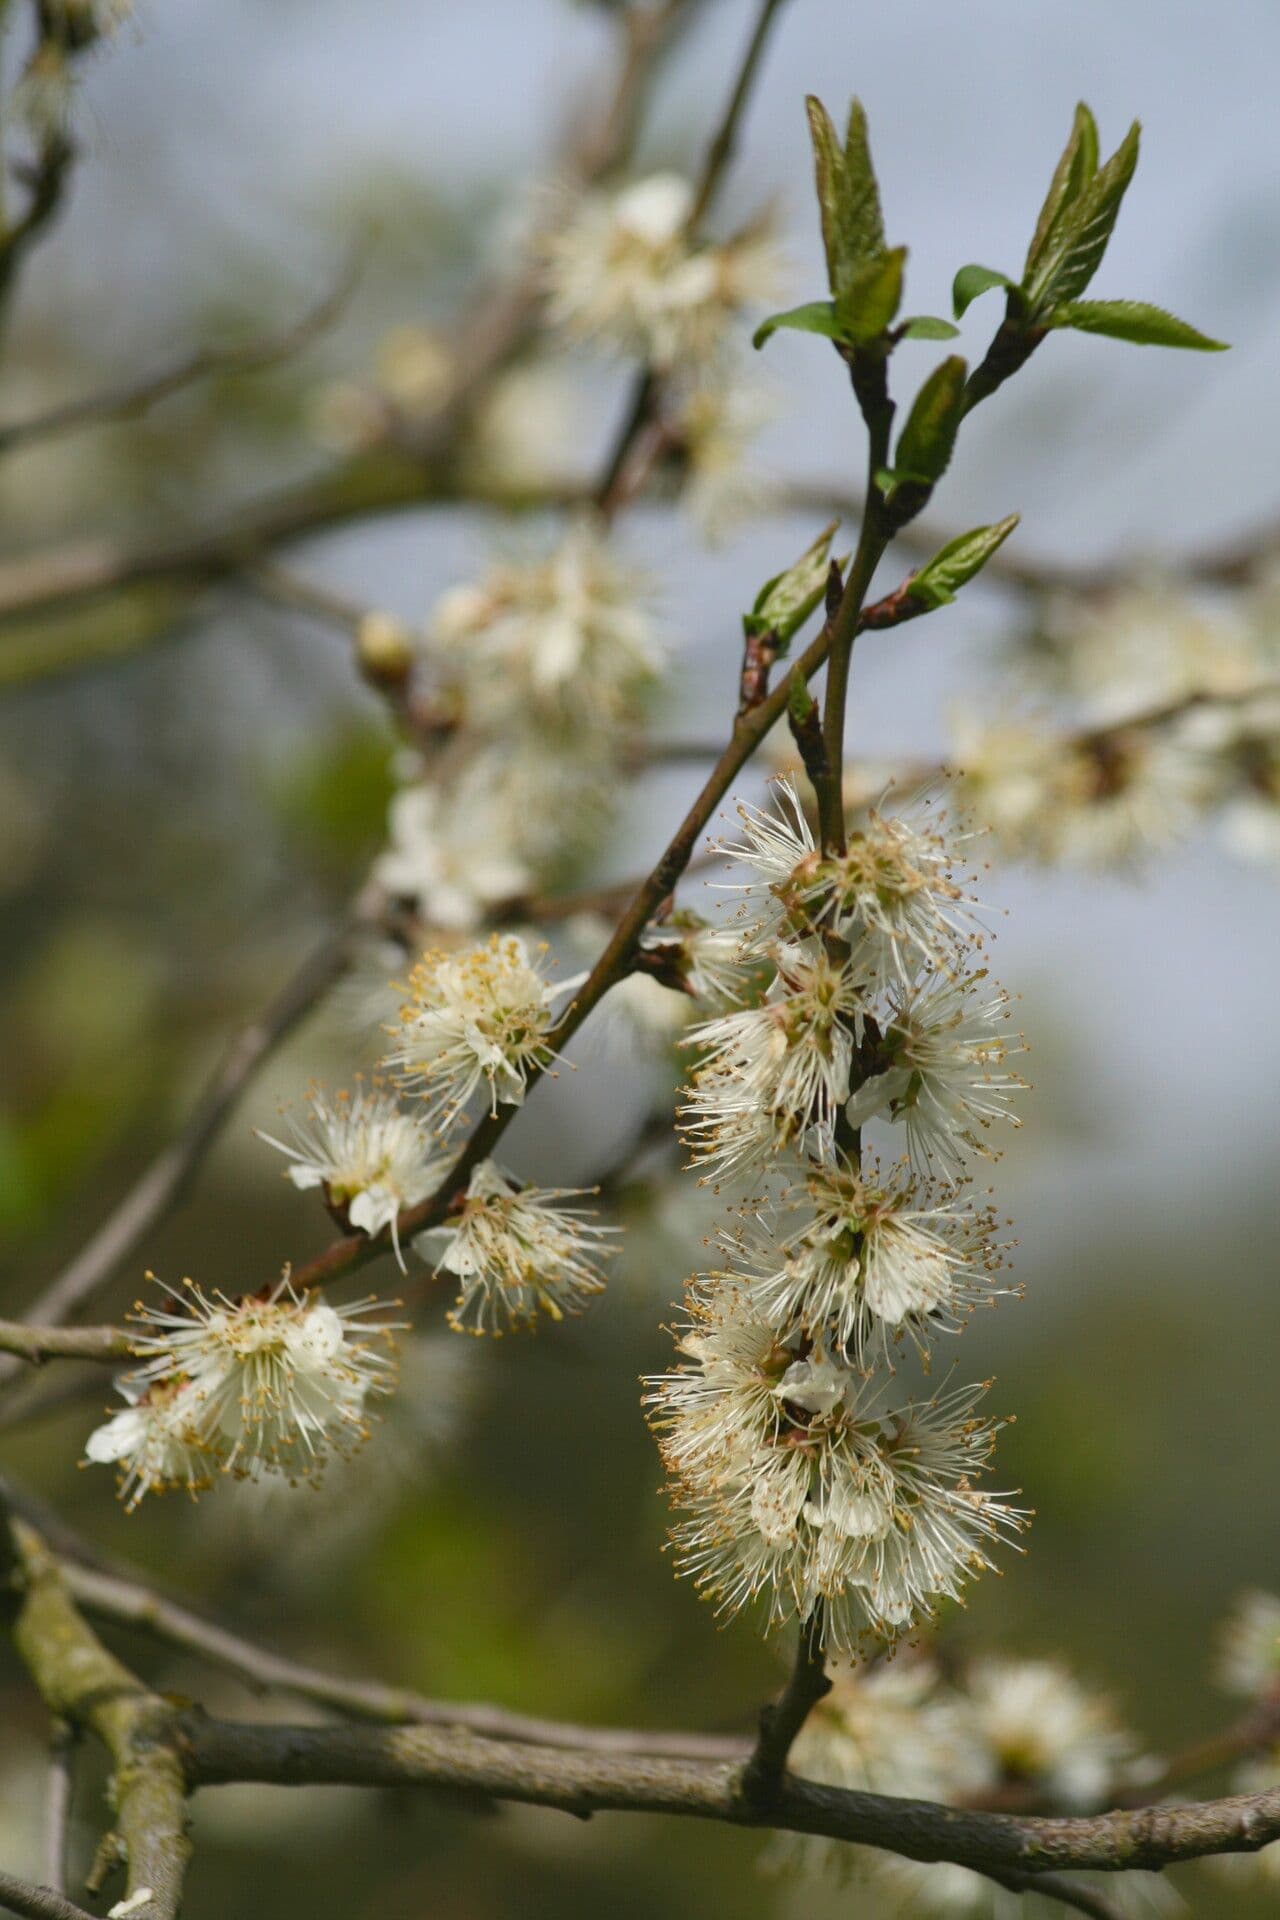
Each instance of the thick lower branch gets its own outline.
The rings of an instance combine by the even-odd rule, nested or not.
[[[1166,1805],[1083,1818],[1016,1817],[834,1788],[786,1776],[777,1799],[764,1820],[741,1792],[741,1768],[730,1763],[591,1754],[489,1740],[456,1729],[272,1726],[231,1723],[188,1714],[180,1722],[189,1780],[196,1786],[247,1780],[280,1785],[350,1784],[376,1786],[408,1785],[556,1808],[581,1816],[607,1810],[666,1814],[829,1837],[887,1850],[924,1862],[951,1861],[984,1873],[1036,1876],[1053,1871],[1153,1869],[1211,1854],[1255,1851],[1280,1837],[1280,1789],[1193,1805]]]
[[[169,1705],[152,1693],[99,1642],[80,1615],[65,1588],[58,1565],[32,1529],[17,1519],[9,1521],[17,1595],[13,1624],[14,1645],[50,1711],[74,1727],[92,1732],[104,1744],[112,1761],[116,1835],[127,1869],[127,1898],[149,1888],[145,1920],[171,1920],[178,1912],[189,1846],[186,1835],[184,1768],[175,1736],[175,1717]]]

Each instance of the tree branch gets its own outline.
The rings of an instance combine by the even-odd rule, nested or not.
[[[179,1133],[163,1148],[125,1198],[65,1270],[32,1302],[29,1351],[17,1343],[22,1331],[9,1323],[0,1335],[0,1348],[31,1361],[59,1352],[85,1358],[113,1358],[116,1352],[101,1350],[111,1329],[89,1330],[90,1349],[98,1335],[98,1350],[84,1350],[72,1344],[58,1347],[50,1329],[75,1316],[179,1199],[228,1113],[258,1069],[348,965],[353,935],[374,917],[373,898],[362,896],[306,959],[269,1006],[237,1035]],[[16,1363],[0,1364],[0,1382],[16,1373]]]
[[[581,1816],[604,1810],[657,1813],[822,1836],[892,1851],[923,1862],[951,1861],[985,1874],[1025,1876],[1040,1887],[1042,1874],[1061,1871],[1157,1869],[1212,1854],[1256,1851],[1280,1837],[1280,1789],[1192,1805],[1164,1805],[1081,1818],[1015,1817],[831,1787],[785,1775],[776,1803],[763,1819],[742,1792],[742,1768],[729,1763],[593,1754],[486,1739],[458,1729],[287,1726],[234,1723],[188,1714],[180,1721],[190,1780],[196,1786],[247,1780],[273,1784],[409,1785],[557,1808]]]
[[[133,1340],[126,1328],[107,1325],[81,1328],[31,1325],[23,1322],[0,1320],[0,1352],[29,1363],[36,1364],[55,1358],[110,1362],[131,1357],[134,1352]]]
[[[820,1603],[801,1625],[795,1659],[789,1680],[779,1699],[761,1710],[757,1742],[742,1775],[741,1788],[750,1803],[763,1813],[777,1803],[790,1752],[813,1707],[830,1691],[832,1683],[826,1673],[823,1643],[824,1610]]]
[[[439,1701],[381,1682],[357,1681],[329,1675],[254,1644],[156,1594],[144,1586],[64,1559],[61,1569],[66,1586],[79,1605],[95,1617],[142,1630],[235,1675],[253,1689],[288,1693],[361,1720],[457,1727],[519,1743],[606,1753],[725,1759],[744,1758],[749,1750],[745,1739],[671,1731],[587,1727],[509,1712],[491,1705]]]
[[[55,1888],[27,1883],[0,1870],[0,1907],[27,1920],[97,1920],[97,1916],[74,1904]]]
[[[0,455],[85,428],[141,416],[157,403],[202,380],[261,372],[278,364],[324,332],[339,315],[355,284],[358,272],[353,260],[322,299],[289,326],[235,346],[221,347],[205,346],[169,366],[129,382],[107,388],[16,421],[0,424]]]
[[[56,1563],[36,1533],[21,1519],[8,1521],[18,1587],[13,1632],[15,1646],[48,1708],[74,1727],[91,1731],[105,1746],[112,1761],[117,1839],[127,1866],[126,1898],[150,1890],[144,1920],[173,1920],[179,1909],[182,1881],[189,1850],[186,1834],[184,1769],[176,1738],[176,1718],[171,1708],[101,1646],[68,1597]]]

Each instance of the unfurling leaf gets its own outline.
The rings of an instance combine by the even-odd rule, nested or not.
[[[1023,285],[1030,308],[1037,314],[1077,298],[1086,289],[1102,260],[1139,156],[1140,125],[1136,121],[1120,146],[1065,210],[1045,243],[1035,267]]]
[[[1098,334],[1132,343],[1211,352],[1227,350],[1227,344],[1212,338],[1158,306],[1143,302],[1126,300],[1074,301],[1058,306],[1045,316],[1044,324]]]
[[[951,356],[940,364],[922,385],[896,446],[893,470],[898,479],[913,478],[931,485],[939,479],[949,463],[962,414],[967,367],[963,357]]]
[[[810,95],[806,102],[815,162],[815,174],[830,287],[836,297],[845,292],[860,269],[883,257],[886,250],[880,197],[870,156],[865,111],[856,99],[851,103],[843,152],[833,124],[822,103]]]
[[[855,273],[835,303],[848,338],[860,345],[870,342],[887,330],[897,313],[901,301],[903,277],[907,248],[894,249],[867,263]]]
[[[766,582],[759,592],[750,614],[743,617],[744,632],[748,638],[767,632],[775,634],[778,654],[784,653],[790,640],[823,599],[828,579],[830,548],[839,522],[833,520],[817,537],[793,565]],[[847,561],[846,557],[838,562],[842,571]]]
[[[1098,169],[1098,133],[1093,114],[1083,102],[1076,107],[1071,134],[1060,158],[1040,213],[1026,259],[1024,277],[1029,279],[1056,235],[1066,214],[1092,180]]]
[[[954,315],[957,319],[961,318],[971,303],[986,292],[998,288],[1017,292],[1016,283],[999,271],[977,264],[970,264],[961,268],[954,277],[952,294]]]
[[[903,340],[941,341],[957,337],[959,329],[950,322],[937,316],[921,315],[910,317],[901,323],[898,332]]]
[[[776,331],[786,329],[811,333],[835,340],[845,340],[848,336],[836,311],[834,303],[830,301],[817,301],[803,304],[792,309],[771,315],[762,322],[753,335],[753,346],[759,350]]]
[[[948,604],[962,587],[982,569],[1019,522],[1019,515],[1012,514],[999,522],[975,529],[951,539],[907,584],[908,596],[932,608]]]

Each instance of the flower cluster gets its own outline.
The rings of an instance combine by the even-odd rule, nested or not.
[[[868,810],[835,850],[816,844],[794,789],[783,782],[773,808],[742,807],[743,842],[725,850],[746,873],[732,929],[767,983],[752,1004],[718,1014],[689,1035],[699,1057],[681,1122],[696,1164],[717,1180],[750,1175],[766,1184],[718,1236],[725,1267],[691,1282],[680,1369],[651,1383],[652,1418],[680,1517],[674,1533],[680,1567],[728,1611],[759,1599],[768,1625],[821,1614],[825,1644],[848,1653],[867,1629],[887,1639],[908,1630],[990,1563],[993,1546],[1025,1522],[1004,1496],[979,1489],[1001,1423],[978,1411],[984,1388],[957,1386],[912,1398],[892,1385],[895,1353],[905,1340],[926,1363],[936,1335],[961,1328],[974,1306],[993,1298],[1004,1255],[993,1210],[971,1194],[963,1177],[968,1156],[987,1152],[991,1123],[1011,1118],[1005,1000],[972,962],[984,942],[980,909],[959,859],[965,842],[927,800],[898,812]],[[861,1129],[876,1120],[901,1127],[908,1152],[885,1170],[863,1159]]]
[[[89,1461],[119,1465],[122,1495],[131,1508],[148,1492],[181,1486],[194,1494],[223,1472],[251,1478],[273,1473],[295,1481],[317,1478],[332,1455],[346,1456],[368,1437],[366,1399],[389,1391],[394,1378],[390,1324],[369,1321],[372,1300],[335,1308],[318,1297],[297,1293],[287,1278],[265,1293],[232,1299],[185,1282],[181,1292],[167,1288],[175,1308],[140,1307],[135,1350],[144,1363],[119,1384],[126,1406],[90,1435],[85,1451]]]
[[[792,1748],[791,1764],[802,1777],[833,1786],[955,1804],[998,1803],[1009,1796],[1046,1813],[1081,1813],[1107,1806],[1140,1766],[1139,1748],[1106,1697],[1082,1685],[1061,1662],[1041,1659],[979,1659],[946,1673],[929,1654],[906,1654],[864,1668],[834,1662],[831,1693],[814,1709]],[[955,1916],[955,1920],[1015,1920],[1023,1904],[970,1870],[947,1864],[924,1865],[832,1840],[794,1837],[774,1840],[765,1861],[770,1867],[841,1882],[856,1877],[868,1916]],[[1124,1875],[1128,1914],[1176,1911],[1180,1903],[1155,1875]]]
[[[540,1311],[556,1322],[577,1311],[605,1286],[599,1263],[609,1255],[612,1229],[600,1226],[580,1208],[559,1204],[584,1197],[583,1190],[522,1188],[491,1161],[484,1161],[475,1169],[460,1208],[418,1248],[429,1258],[434,1240],[443,1239],[446,1244],[438,1259],[438,1269],[457,1278],[460,1293],[448,1319],[456,1331],[501,1332],[503,1325],[532,1327]]]
[[[1260,1734],[1269,1719],[1271,1737],[1237,1767],[1230,1782],[1234,1792],[1249,1794],[1280,1788],[1280,1596],[1256,1588],[1240,1595],[1220,1634],[1216,1679],[1224,1689],[1250,1702],[1250,1718],[1256,1715]],[[1280,1842],[1274,1842],[1252,1853],[1216,1857],[1210,1864],[1228,1880],[1243,1888],[1256,1888],[1273,1900],[1280,1885]]]
[[[991,720],[966,710],[955,717],[949,757],[961,773],[965,803],[1012,854],[1042,862],[1108,869],[1130,869],[1189,836],[1207,814],[1217,818],[1226,847],[1241,858],[1274,862],[1280,854],[1280,601],[1274,580],[1244,593],[1235,609],[1204,608],[1161,582],[1124,589],[1091,604],[1061,600],[1015,640],[1011,679],[1027,693],[1025,708]]]
[[[486,943],[454,952],[427,952],[410,974],[409,993],[387,1062],[405,1086],[420,1096],[430,1124],[446,1130],[463,1117],[478,1092],[495,1114],[499,1104],[521,1105],[530,1076],[546,1068],[555,1056],[549,1043],[555,990],[521,938],[494,934]]]
[[[617,557],[596,524],[576,520],[550,553],[496,565],[477,582],[456,586],[439,599],[417,654],[413,684],[445,746],[417,765],[391,804],[389,845],[374,871],[387,892],[410,903],[427,923],[446,929],[473,929],[493,907],[510,904],[557,880],[592,843],[611,815],[619,774],[663,665],[640,576]]]

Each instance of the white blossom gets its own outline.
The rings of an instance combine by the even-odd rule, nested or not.
[[[1111,1804],[1109,1797],[1138,1756],[1135,1740],[1119,1723],[1108,1699],[1083,1687],[1060,1661],[993,1657],[976,1659],[968,1669],[964,1696],[972,1728],[991,1757],[991,1785],[1017,1783],[1035,1788],[1037,1795],[1063,1810],[1081,1812]]]
[[[185,1382],[193,1393],[193,1400],[176,1399],[208,1454],[223,1470],[251,1476],[276,1471],[291,1479],[315,1476],[332,1453],[348,1454],[369,1435],[364,1410],[368,1395],[390,1392],[395,1370],[388,1343],[392,1327],[366,1318],[375,1303],[368,1300],[335,1308],[314,1295],[297,1293],[286,1278],[267,1292],[234,1300],[218,1292],[208,1295],[188,1280],[180,1292],[167,1287],[177,1310],[141,1307],[135,1349],[144,1362],[133,1377],[139,1387],[153,1392]]]
[[[950,970],[955,947],[977,941],[977,903],[959,869],[960,846],[970,837],[945,834],[946,813],[932,814],[930,801],[923,797],[895,814],[871,808],[848,830],[845,849],[807,865],[794,881],[794,901],[815,921],[846,941],[862,941],[875,958],[874,979],[876,990],[911,979],[921,966]]]
[[[1255,1699],[1265,1698],[1280,1691],[1280,1597],[1266,1591],[1255,1589],[1241,1593],[1221,1629],[1216,1675],[1220,1684],[1231,1692]]]
[[[373,1238],[389,1227],[397,1260],[403,1265],[397,1230],[398,1213],[430,1196],[443,1180],[449,1162],[435,1151],[430,1131],[421,1117],[404,1111],[394,1095],[376,1084],[331,1095],[317,1088],[308,1097],[304,1114],[288,1113],[291,1141],[280,1140],[261,1131],[258,1136],[291,1159],[288,1176],[299,1189],[324,1188],[329,1205],[344,1210],[351,1226]]]
[[[880,1052],[882,1064],[859,1088],[845,1108],[850,1123],[859,1127],[876,1116],[904,1125],[912,1164],[922,1171],[934,1171],[953,1185],[963,1171],[966,1151],[994,1155],[980,1135],[996,1120],[1019,1124],[1008,1103],[1024,1083],[1006,1068],[1008,1055],[1022,1044],[1005,1039],[1000,1030],[1010,1017],[1008,995],[984,989],[985,970],[961,977],[935,976],[912,988],[894,990],[884,1022]]]
[[[786,929],[788,909],[786,895],[800,876],[805,879],[818,861],[817,846],[792,780],[784,777],[773,784],[774,807],[766,811],[741,801],[736,808],[744,836],[742,843],[721,844],[717,850],[746,870],[747,877],[739,882],[720,883],[723,890],[743,896],[737,915],[744,945],[763,950]]]
[[[497,565],[477,583],[450,588],[437,602],[428,629],[426,652],[467,726],[493,731],[540,724],[567,730],[614,727],[638,718],[640,704],[661,670],[662,657],[647,608],[647,589],[640,575],[618,558],[601,529],[585,517],[574,521],[558,545],[544,559]],[[589,733],[576,741],[579,748],[592,745]]]
[[[681,1113],[683,1130],[697,1163],[716,1173],[739,1171],[813,1132],[824,1155],[829,1153],[836,1115],[849,1096],[854,1048],[861,1026],[868,986],[856,958],[834,958],[820,941],[776,946],[776,975],[761,1006],[724,1014],[693,1029],[686,1042],[702,1054]]]
[[[449,1317],[456,1330],[500,1333],[505,1326],[533,1326],[540,1312],[557,1321],[578,1311],[605,1286],[599,1263],[612,1254],[609,1238],[615,1230],[600,1226],[585,1210],[562,1203],[584,1197],[586,1190],[521,1187],[490,1160],[474,1169],[462,1208],[417,1245],[427,1258],[439,1236],[448,1240],[437,1266],[459,1280],[459,1296]]]
[[[995,1244],[995,1214],[968,1196],[932,1196],[917,1189],[899,1164],[882,1177],[876,1168],[859,1172],[840,1157],[827,1166],[807,1165],[802,1181],[784,1195],[784,1205],[763,1217],[768,1230],[759,1240],[745,1234],[740,1243],[756,1299],[780,1326],[799,1326],[820,1337],[824,1330],[863,1365],[877,1344],[880,1357],[888,1358],[890,1341],[905,1331],[922,1356],[935,1329],[957,1330],[975,1304],[992,1299],[992,1277],[1004,1263],[1003,1249]]]
[[[183,1488],[193,1495],[210,1485],[219,1463],[219,1448],[209,1438],[208,1411],[202,1390],[182,1375],[148,1384],[127,1376],[117,1384],[128,1404],[91,1433],[85,1445],[85,1459],[96,1464],[116,1464],[120,1470],[120,1495],[130,1512],[147,1493]]]
[[[403,788],[392,797],[388,820],[389,846],[376,860],[373,877],[390,895],[411,901],[420,919],[449,932],[475,929],[493,907],[528,895],[534,885],[534,872],[511,851],[507,817],[482,766],[478,768],[452,794],[438,785],[417,784]]]
[[[548,1041],[555,990],[520,937],[492,935],[487,943],[453,952],[426,952],[410,975],[409,994],[388,1060],[404,1084],[420,1094],[431,1123],[447,1128],[461,1116],[478,1091],[486,1096],[491,1114],[502,1104],[521,1105],[530,1077],[547,1066],[554,1056]]]
[[[769,1627],[824,1609],[824,1642],[832,1650],[850,1654],[867,1631],[890,1638],[930,1614],[942,1597],[955,1598],[974,1573],[990,1564],[990,1549],[1001,1534],[1019,1530],[1024,1516],[972,1483],[989,1461],[999,1423],[975,1415],[983,1387],[954,1388],[929,1400],[889,1408],[855,1368],[817,1345],[802,1353],[794,1336],[783,1341],[741,1282],[720,1275],[690,1289],[691,1322],[679,1343],[690,1364],[650,1384],[651,1416],[670,1475],[673,1503],[686,1517],[674,1529],[678,1567],[728,1613],[761,1598]]]
[[[572,337],[591,340],[665,368],[693,359],[704,360],[721,351],[730,320],[745,307],[774,299],[780,288],[779,262],[767,231],[761,224],[720,245],[696,244],[688,230],[694,202],[691,184],[675,173],[659,173],[610,193],[599,191],[584,195],[546,241],[549,317]]]

